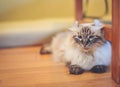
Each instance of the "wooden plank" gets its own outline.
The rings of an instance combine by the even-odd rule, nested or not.
[[[76,20],[82,20],[83,16],[82,5],[82,0],[75,0],[75,16]]]
[[[113,21],[112,27],[113,25],[112,34],[112,39],[113,37],[112,42],[112,78],[115,82],[120,84],[120,0],[112,0],[112,6],[113,4],[112,8],[113,6],[112,11],[112,23]]]
[[[112,26],[110,25],[105,25],[104,32],[105,38],[111,42],[112,42]]]

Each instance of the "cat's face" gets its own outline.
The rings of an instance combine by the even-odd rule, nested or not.
[[[78,44],[81,49],[85,52],[89,51],[93,50],[92,51],[101,46],[105,43],[105,40],[102,28],[104,27],[98,27],[101,29],[96,29],[99,28],[94,26],[96,25],[93,24],[89,24],[91,25],[83,25],[85,26],[81,25],[80,26],[77,31],[73,31],[74,33],[73,32],[73,37],[72,37],[76,44]]]

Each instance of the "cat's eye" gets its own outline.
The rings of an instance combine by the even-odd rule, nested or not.
[[[78,38],[82,39],[82,36],[79,35]]]
[[[82,36],[79,35],[78,38],[81,42],[82,40]]]
[[[81,42],[82,40],[82,36],[75,36],[74,38],[77,43]]]
[[[89,36],[89,38],[94,38],[94,36]]]
[[[94,38],[94,36],[89,36],[89,40],[92,41]]]

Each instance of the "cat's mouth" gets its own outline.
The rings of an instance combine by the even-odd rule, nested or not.
[[[89,50],[90,48],[89,47],[85,45],[85,47],[83,44],[82,48],[85,50]]]
[[[89,50],[89,48],[84,47],[83,49],[85,50]]]
[[[84,47],[82,48],[83,52],[89,52],[90,50],[90,48],[88,47]]]
[[[90,48],[86,47],[83,47],[84,52],[85,51],[89,51]]]

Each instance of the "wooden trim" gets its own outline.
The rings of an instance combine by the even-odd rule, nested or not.
[[[112,78],[115,82],[120,84],[120,0],[112,0],[112,8],[113,6],[112,11],[112,23],[113,21],[112,27],[113,25],[112,34],[112,39],[113,37],[112,42]]]
[[[82,0],[75,0],[75,16],[76,20],[79,20],[77,21],[82,20],[83,16],[82,5]]]
[[[110,25],[105,25],[104,31],[105,35],[105,37],[108,41],[112,42],[112,26]]]

